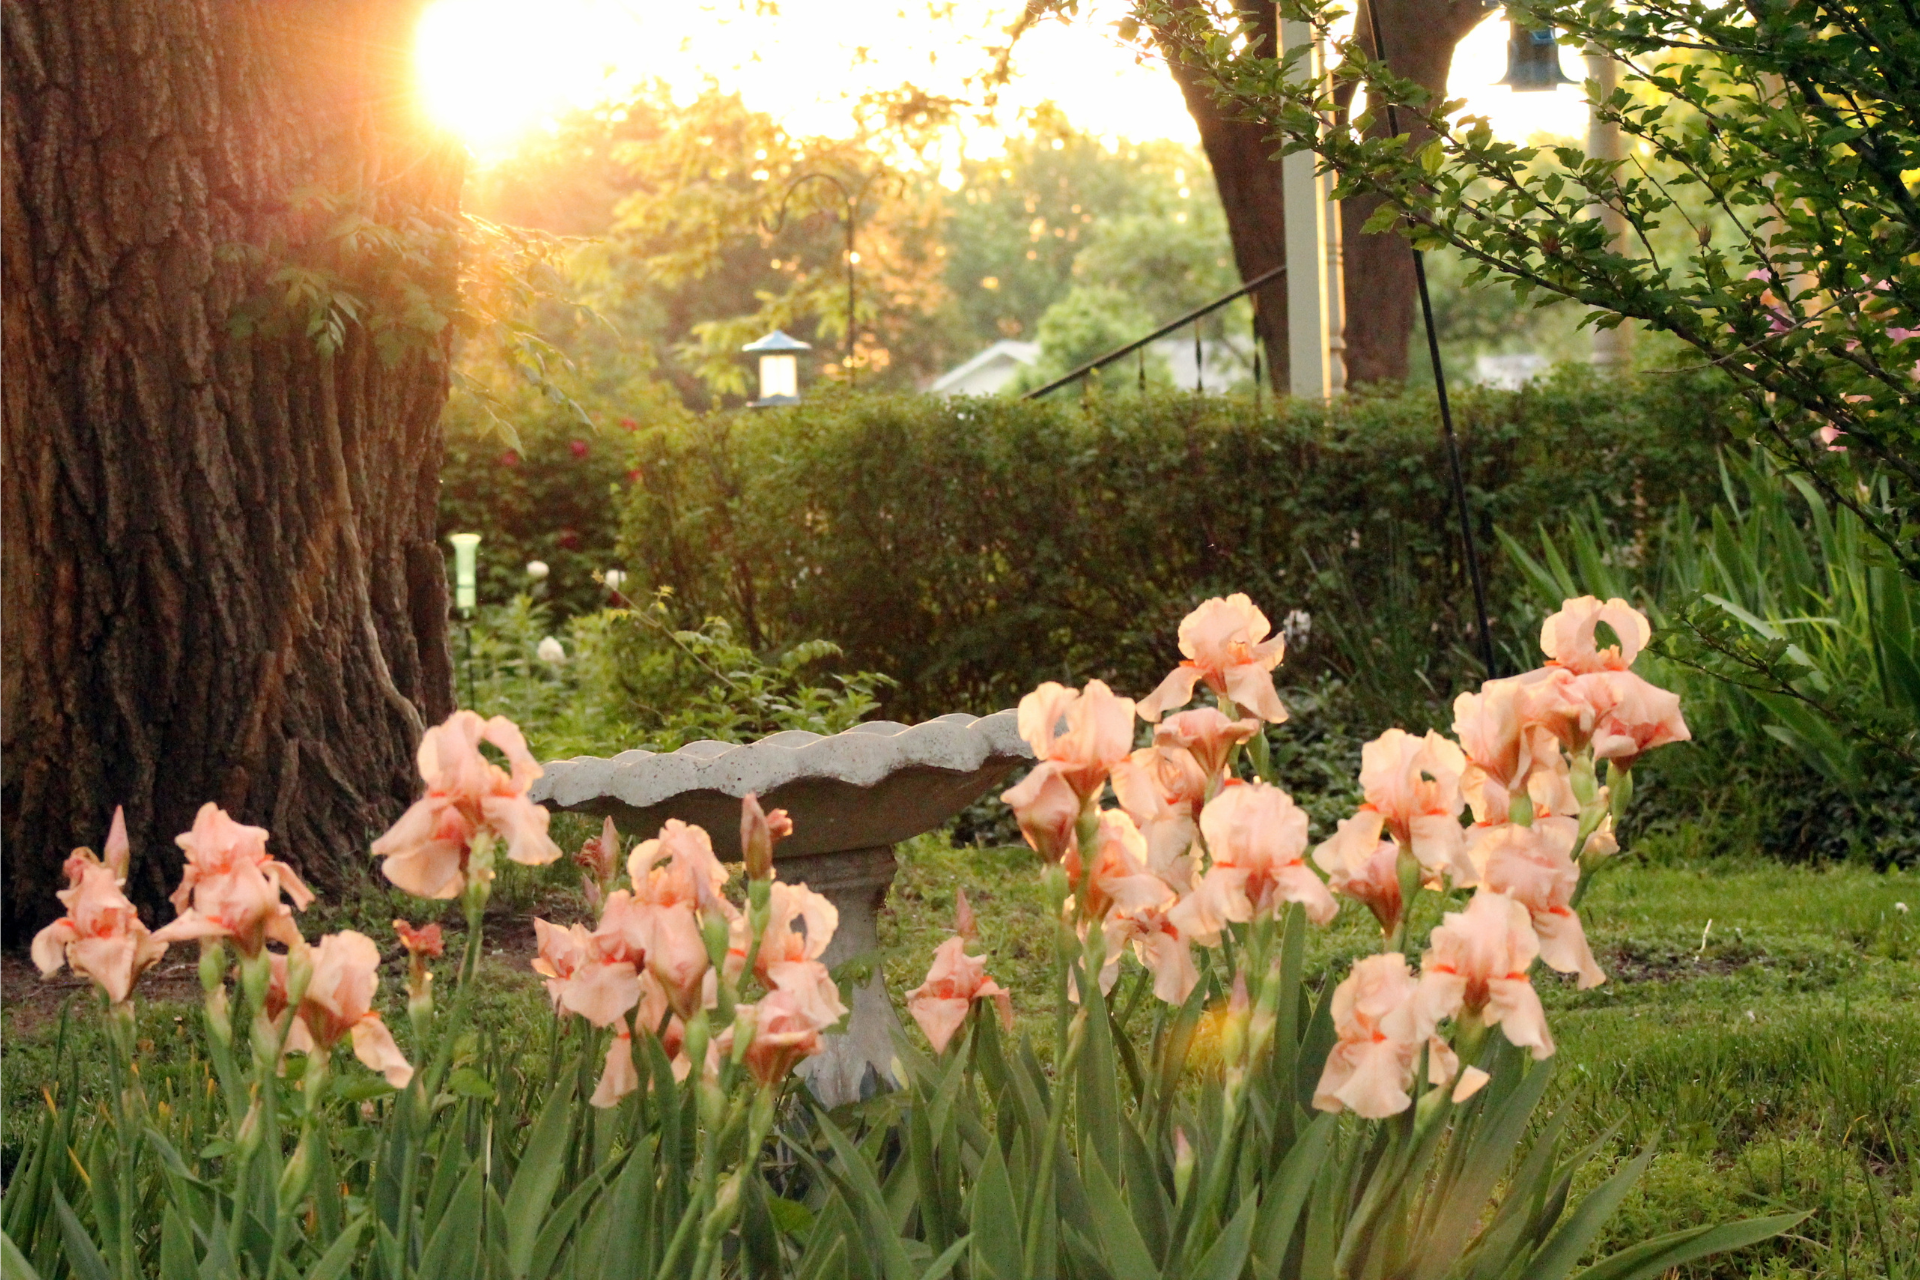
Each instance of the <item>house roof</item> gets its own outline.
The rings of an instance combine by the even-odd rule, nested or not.
[[[966,361],[935,379],[928,389],[935,393],[944,392],[962,383],[982,369],[1001,362],[1010,362],[1029,367],[1037,362],[1040,351],[1039,343],[1005,339],[994,343]]]

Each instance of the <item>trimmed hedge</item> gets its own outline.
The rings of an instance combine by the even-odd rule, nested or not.
[[[791,409],[723,414],[645,432],[636,442],[641,474],[628,493],[621,541],[626,563],[652,586],[670,588],[685,617],[727,616],[757,648],[818,636],[842,645],[849,668],[881,670],[899,679],[885,712],[900,719],[1007,706],[1037,680],[1102,678],[1141,694],[1180,656],[1171,647],[1179,618],[1202,597],[1247,591],[1277,624],[1295,608],[1312,614],[1312,637],[1288,661],[1292,678],[1328,669],[1408,716],[1407,696],[1444,691],[1472,675],[1472,616],[1432,394],[1351,395],[1330,405],[1185,394],[1040,402],[827,393]],[[1480,550],[1497,614],[1525,594],[1490,532],[1556,525],[1569,509],[1595,502],[1617,530],[1654,518],[1678,495],[1709,502],[1717,484],[1714,454],[1738,409],[1713,375],[1659,375],[1608,383],[1574,367],[1518,393],[1469,388],[1455,402]],[[1509,625],[1500,638],[1518,659],[1534,641]]]

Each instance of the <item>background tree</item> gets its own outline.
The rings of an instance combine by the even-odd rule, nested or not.
[[[1278,49],[1278,6],[1266,2],[1235,11],[1230,25],[1213,21],[1201,0],[1146,0],[1134,7],[1139,22],[1162,53],[1195,122],[1212,169],[1242,279],[1250,279],[1285,263],[1284,205],[1274,121],[1246,110],[1246,102],[1222,97],[1204,59],[1193,56],[1193,47],[1207,32],[1244,38],[1246,50],[1274,58]],[[1405,379],[1415,306],[1413,268],[1403,240],[1381,228],[1367,227],[1380,201],[1370,193],[1358,193],[1342,204],[1346,378],[1349,383]],[[1375,7],[1393,71],[1437,101],[1443,99],[1455,46],[1490,13],[1483,0],[1359,0],[1356,31],[1367,31],[1369,4]],[[1280,387],[1288,364],[1284,282],[1263,288],[1258,305],[1273,321],[1261,326],[1270,375]],[[1380,136],[1387,122],[1369,118],[1368,129]],[[1351,88],[1336,103],[1341,113],[1349,107]]]
[[[207,800],[271,831],[276,849],[315,875],[364,856],[364,840],[412,798],[417,735],[451,709],[445,577],[433,516],[459,256],[460,149],[422,126],[411,95],[409,58],[416,5],[355,0],[319,6],[221,0],[8,0],[4,60],[4,208],[3,619],[0,648],[7,931],[49,914],[67,850],[102,839],[115,804],[124,804],[135,850],[135,889],[151,904],[172,884],[179,859],[172,840]]]

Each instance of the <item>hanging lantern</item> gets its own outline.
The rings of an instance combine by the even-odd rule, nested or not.
[[[759,398],[750,402],[750,407],[769,407],[799,403],[797,358],[799,353],[812,350],[810,344],[793,338],[777,329],[764,337],[742,347],[742,352],[759,356]]]
[[[1551,91],[1562,85],[1578,83],[1563,74],[1560,63],[1560,52],[1554,29],[1550,26],[1530,29],[1521,22],[1509,18],[1508,66],[1505,76],[1496,83],[1507,86],[1518,92]]]

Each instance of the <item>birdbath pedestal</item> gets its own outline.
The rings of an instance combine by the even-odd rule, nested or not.
[[[1013,711],[982,718],[956,713],[914,725],[871,721],[830,737],[793,729],[745,745],[702,740],[665,754],[632,749],[609,758],[584,757],[548,763],[531,796],[551,808],[613,818],[629,839],[649,838],[671,817],[705,828],[722,859],[737,859],[740,802],[754,792],[766,810],[787,809],[795,831],[775,848],[776,873],[784,882],[803,883],[835,903],[840,923],[822,959],[829,967],[878,949],[877,914],[896,872],[893,845],[939,827],[1032,756],[1017,730]],[[872,977],[854,991],[848,1028],[802,1068],[817,1096],[830,1107],[857,1099],[891,1078],[892,1031],[898,1024],[878,965]]]

